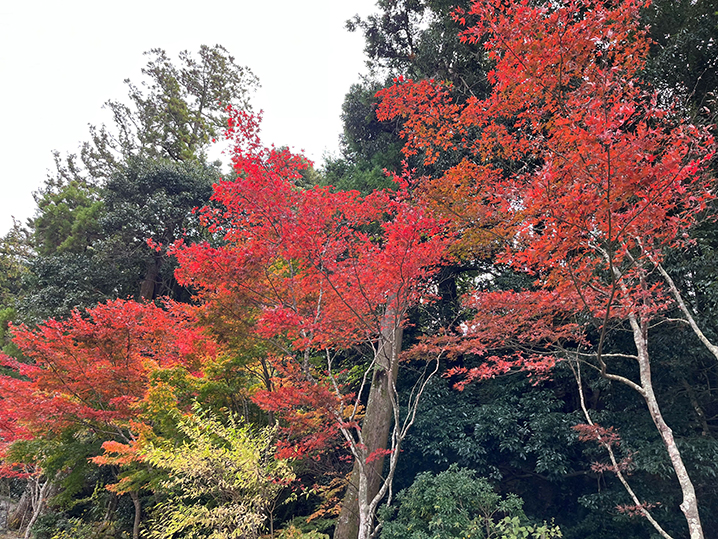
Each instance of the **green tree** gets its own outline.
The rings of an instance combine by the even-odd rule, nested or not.
[[[486,479],[477,477],[474,471],[452,465],[449,469],[436,475],[429,473],[419,474],[411,486],[397,495],[398,510],[392,517],[391,510],[385,510],[381,539],[465,539],[470,537],[477,539],[507,539],[515,537],[562,537],[557,527],[543,527],[544,535],[532,533],[542,527],[530,526],[522,509],[523,501],[512,493],[504,497],[495,492]]]
[[[169,294],[177,297],[184,294],[172,277],[173,268],[166,265],[163,247],[153,251],[146,243],[150,239],[164,247],[182,237],[190,237],[196,228],[192,210],[208,203],[212,184],[219,180],[218,167],[206,164],[206,149],[228,121],[227,107],[248,108],[250,94],[258,82],[247,68],[239,66],[222,46],[207,47],[203,45],[196,56],[184,50],[175,63],[159,48],[146,53],[150,59],[142,72],[145,78],[139,85],[126,80],[129,88],[129,104],[111,100],[106,103],[113,116],[112,126],[90,127],[90,141],[84,143],[78,155],[55,156],[56,170],[36,194],[37,210],[31,225],[35,257],[31,258],[24,286],[26,292],[19,311],[27,321],[67,315],[75,307],[88,307],[106,299],[129,296],[150,299]]]
[[[174,281],[174,265],[166,255],[166,248],[177,239],[198,240],[201,234],[198,219],[192,209],[208,204],[212,191],[212,184],[219,180],[219,172],[215,167],[195,162],[178,162],[143,159],[137,158],[120,167],[101,188],[94,188],[96,199],[92,206],[84,206],[86,216],[93,211],[93,234],[74,235],[70,232],[63,243],[39,242],[40,254],[29,261],[28,271],[24,278],[25,292],[17,305],[23,319],[38,321],[53,317],[66,317],[74,308],[86,308],[108,299],[131,297],[151,300],[161,296],[169,296],[175,299],[188,299],[188,293]],[[66,205],[62,212],[58,209],[51,215],[61,221],[60,213],[72,220],[72,213]]]
[[[174,161],[205,161],[208,145],[221,133],[227,122],[227,106],[243,109],[250,108],[249,95],[258,85],[257,79],[248,68],[239,66],[225,48],[220,45],[212,47],[202,45],[196,56],[188,51],[181,52],[177,64],[173,62],[162,49],[153,49],[145,53],[150,59],[142,71],[146,78],[138,85],[127,79],[129,104],[114,100],[107,101],[105,105],[112,113],[114,125],[90,126],[90,141],[82,144],[79,155],[69,155],[64,161],[59,158],[55,178],[61,185],[80,176],[91,182],[110,177],[122,163],[132,158],[167,159]]]
[[[214,183],[219,181],[219,169],[196,162],[174,162],[165,160],[133,159],[116,171],[109,179],[102,190],[106,210],[101,220],[103,231],[102,239],[94,243],[93,247],[103,259],[109,261],[124,274],[125,294],[149,300],[168,295],[178,299],[188,299],[174,279],[174,264],[168,263],[167,248],[174,242],[180,239],[190,242],[203,238],[203,229],[194,210],[208,204]]]
[[[480,44],[462,42],[459,35],[465,28],[455,15],[456,8],[466,8],[471,4],[466,0],[379,0],[376,5],[380,11],[363,19],[356,16],[346,24],[350,31],[362,30],[366,44],[367,63],[375,77],[390,80],[394,77],[403,76],[415,79],[426,78],[449,81],[454,85],[458,97],[483,96],[489,90],[485,74],[485,54]]]
[[[4,237],[0,238],[0,346],[7,354],[12,354],[14,350],[7,336],[8,323],[15,315],[15,304],[22,291],[22,279],[28,272],[27,265],[32,253],[30,235],[29,231],[20,224],[17,220],[13,220],[13,227]]]
[[[103,211],[103,204],[98,187],[78,180],[71,180],[66,184],[56,186],[48,183],[44,189],[35,193],[35,199],[37,203],[36,217],[31,222],[37,255],[44,256],[66,253],[81,254],[102,234],[99,219]]]
[[[168,499],[156,506],[149,536],[160,539],[177,537],[227,539],[234,538],[251,539],[259,536],[275,498],[286,484],[295,478],[288,461],[275,459],[274,430],[273,426],[255,430],[235,415],[229,414],[225,420],[196,408],[194,414],[180,419],[178,425],[188,440],[177,446],[167,443],[150,444],[143,450],[144,456],[151,464],[167,472],[170,478],[161,485],[162,493],[167,493]]]
[[[206,162],[206,150],[214,138],[218,137],[228,118],[227,107],[250,108],[249,95],[257,85],[257,80],[248,68],[238,66],[225,48],[219,45],[209,47],[202,45],[197,56],[187,51],[181,52],[175,65],[161,48],[148,51],[149,62],[142,70],[145,79],[138,85],[126,79],[129,90],[129,104],[110,99],[105,105],[113,114],[113,126],[90,127],[90,141],[83,143],[79,154],[69,154],[64,158],[55,153],[55,172],[48,177],[44,187],[35,194],[37,205],[36,217],[31,221],[36,252],[42,256],[66,253],[82,254],[98,239],[107,235],[101,224],[104,213],[104,197],[113,176],[148,160],[160,162]]]

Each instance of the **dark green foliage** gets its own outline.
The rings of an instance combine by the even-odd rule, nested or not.
[[[480,44],[461,43],[460,34],[464,28],[451,16],[456,8],[468,8],[471,2],[446,0],[379,0],[376,5],[380,11],[363,20],[357,17],[347,22],[347,26],[351,31],[362,30],[366,43],[365,49],[368,59],[367,63],[378,76],[384,76],[388,79],[401,75],[415,79],[425,78],[448,81],[453,84],[458,97],[465,99],[472,95],[483,96],[488,88],[484,70],[485,54]]]
[[[323,184],[343,190],[355,189],[366,195],[375,189],[390,188],[394,185],[391,179],[387,177],[387,171],[401,170],[401,149],[403,142],[398,136],[398,130],[396,126],[378,121],[376,114],[376,92],[381,88],[379,84],[366,80],[361,84],[354,84],[346,95],[342,108],[342,120],[344,128],[342,139],[342,156],[338,158],[327,158],[322,170]]]
[[[70,231],[79,228],[72,212],[66,212],[68,236],[62,241],[49,242],[36,228],[36,239],[39,255],[31,259],[24,280],[25,293],[19,301],[18,308],[23,319],[36,322],[50,317],[66,317],[73,309],[89,307],[108,299],[131,297],[151,300],[163,295],[186,301],[190,294],[174,281],[174,264],[165,253],[169,245],[177,240],[197,241],[201,234],[198,217],[193,210],[209,203],[213,184],[219,180],[219,172],[215,167],[192,162],[182,163],[178,162],[134,159],[116,171],[102,188],[94,188],[98,201],[92,204],[92,218],[82,222],[91,224],[93,234],[74,234]],[[43,213],[36,221],[48,222],[51,217]],[[148,246],[148,240],[153,240],[158,247]],[[71,185],[66,189],[75,193],[75,187]],[[63,221],[58,210],[58,221]]]
[[[362,29],[366,41],[365,52],[369,59],[368,63],[374,68],[387,68],[393,71],[400,71],[415,56],[418,43],[421,23],[427,10],[424,0],[402,0],[398,1],[384,0],[379,0],[376,5],[381,11],[362,20],[357,16],[347,22],[347,28],[351,31]]]
[[[519,373],[473,384],[462,391],[453,390],[449,379],[434,380],[423,400],[416,422],[404,446],[396,481],[396,489],[407,488],[416,474],[427,471],[438,473],[451,464],[473,469],[480,475],[490,477],[502,492],[514,492],[524,500],[526,513],[539,519],[554,515],[565,537],[577,539],[607,539],[615,537],[649,538],[651,527],[641,517],[632,517],[616,509],[620,505],[632,505],[628,496],[613,472],[592,470],[593,463],[608,464],[608,455],[597,443],[579,441],[572,426],[586,422],[579,407],[575,380],[566,364],[560,364],[549,379],[537,384]],[[660,504],[652,511],[661,523],[678,538],[683,532],[684,520],[679,510],[680,494],[667,455],[641,399],[631,390],[584,372],[584,392],[593,420],[606,427],[613,426],[621,437],[621,444],[616,450],[619,459],[631,458],[629,481],[642,499]],[[695,478],[703,508],[716,507],[715,468],[718,446],[713,436],[703,436],[685,389],[675,382],[676,373],[691,377],[691,369],[661,365],[654,378],[656,389],[666,396],[666,418],[673,427],[688,466]],[[706,531],[716,528],[712,511],[703,509]]]
[[[258,83],[248,68],[240,67],[222,46],[211,47],[202,46],[196,56],[186,51],[180,53],[178,62],[173,63],[161,48],[147,52],[149,60],[142,72],[146,78],[139,86],[128,81],[130,105],[112,100],[105,104],[113,113],[114,126],[91,127],[91,140],[83,145],[80,155],[56,156],[56,171],[36,195],[37,213],[31,222],[34,257],[29,254],[22,289],[10,291],[14,297],[23,296],[19,304],[19,314],[23,320],[36,322],[48,317],[65,317],[72,309],[88,307],[109,298],[132,297],[151,300],[164,295],[188,301],[189,293],[176,284],[165,250],[172,242],[182,238],[192,241],[198,238],[198,219],[191,211],[208,203],[213,185],[219,178],[219,171],[206,163],[206,148],[227,124],[227,105],[249,108],[249,94]],[[151,249],[146,240],[153,240],[159,249]]]
[[[16,307],[23,290],[23,280],[28,274],[28,262],[31,257],[31,240],[29,231],[20,225],[18,221],[14,220],[13,227],[0,241],[0,350],[8,355],[17,357],[19,350],[10,340],[9,325],[16,317]]]
[[[18,312],[21,320],[34,323],[53,317],[65,317],[75,308],[89,307],[112,297],[121,297],[123,289],[120,269],[104,263],[101,257],[90,252],[79,254],[68,253],[54,256],[33,258],[28,267],[29,272],[23,282],[25,291],[18,301]]]
[[[130,162],[112,175],[103,190],[106,211],[102,219],[103,239],[94,245],[97,250],[105,253],[115,264],[126,272],[133,271],[130,295],[139,295],[146,300],[168,295],[177,298],[183,293],[174,280],[174,266],[167,263],[166,251],[170,244],[180,239],[190,242],[200,240],[202,232],[195,210],[209,203],[213,184],[219,181],[219,171],[214,167],[192,162],[183,163],[138,159]],[[157,247],[153,248],[148,245],[147,240],[152,240]]]
[[[131,520],[123,517],[121,512],[117,512],[118,499],[103,487],[117,481],[117,470],[111,467],[99,467],[91,462],[90,458],[102,454],[101,443],[93,429],[77,427],[51,437],[13,444],[10,455],[14,461],[31,463],[41,460],[44,480],[50,480],[52,496],[48,501],[48,511],[37,520],[32,528],[34,538],[50,539],[56,537],[79,539],[83,537],[102,538],[119,538],[121,529],[131,529]],[[112,514],[113,522],[106,520]]]
[[[718,2],[714,0],[655,0],[644,14],[645,23],[650,27],[650,34],[654,42],[651,52],[647,74],[651,83],[659,89],[667,100],[679,99],[683,105],[691,109],[691,113],[701,115],[704,121],[714,122],[717,117],[716,112],[718,81]]]
[[[396,126],[378,120],[376,116],[376,99],[375,94],[382,88],[379,84],[365,81],[365,84],[354,84],[345,97],[342,109],[342,119],[344,126],[343,145],[345,154],[357,162],[366,161],[381,170],[399,170],[401,163],[397,158],[404,143],[397,137]]]
[[[534,385],[524,374],[517,374],[468,386],[464,391],[453,390],[450,379],[434,380],[422,406],[422,412],[417,419],[417,427],[408,438],[406,451],[420,451],[424,460],[440,467],[453,462],[478,469],[481,474],[498,479],[503,477],[498,461],[504,460],[506,465],[549,476],[556,477],[571,471],[565,455],[572,445],[577,448],[576,438],[571,428],[578,419],[575,413],[566,414],[565,404],[547,384]]]
[[[554,503],[561,494],[556,482],[567,475],[580,476],[583,472],[581,457],[583,445],[579,443],[571,427],[579,421],[578,415],[564,404],[551,384],[534,385],[522,373],[469,386],[461,392],[450,387],[451,382],[444,379],[434,381],[422,404],[414,429],[409,436],[405,445],[407,457],[404,461],[406,468],[421,463],[414,472],[425,470],[438,471],[453,463],[476,470],[480,474],[509,485],[512,490],[527,500],[530,512],[538,512]],[[404,468],[403,477],[410,473]]]
[[[113,482],[112,469],[102,469],[90,462],[90,458],[102,454],[101,443],[93,430],[79,427],[67,430],[60,434],[50,437],[14,443],[9,454],[14,462],[27,463],[43,462],[43,477],[50,479],[60,488],[59,492],[53,499],[54,506],[69,509],[82,502],[75,498],[79,493],[88,496],[92,493],[98,481]]]

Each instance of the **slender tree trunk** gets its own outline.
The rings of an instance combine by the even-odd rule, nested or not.
[[[25,529],[24,539],[29,539],[30,537],[32,527],[42,512],[47,496],[48,490],[52,483],[47,479],[43,484],[41,481],[41,476],[36,478],[31,478],[31,489],[32,515]]]
[[[629,315],[637,352],[642,392],[652,419],[660,435],[667,450],[684,498],[679,506],[684,515],[688,525],[690,539],[704,539],[704,536],[698,510],[698,504],[695,489],[683,462],[682,458],[671,429],[665,422],[660,409],[653,389],[647,340],[647,329],[642,327],[635,315]]]
[[[386,449],[393,416],[391,392],[398,375],[398,357],[402,342],[402,330],[395,321],[396,315],[392,312],[388,312],[382,330],[381,343],[377,351],[376,364],[373,374],[365,414],[362,423],[362,432],[367,453],[370,454],[378,449]],[[355,461],[351,479],[344,498],[340,515],[335,528],[334,539],[355,539],[367,536],[372,523],[369,522],[368,505],[380,490],[383,480],[382,472],[385,459],[382,457],[364,464],[364,475],[361,471],[361,464]]]
[[[635,504],[643,515],[665,539],[673,539],[660,525],[642,503],[628,482],[621,469],[614,452],[610,441],[606,441],[599,437],[598,441],[607,451],[613,467],[614,472]],[[584,391],[579,360],[577,359],[575,369],[571,367],[575,377],[579,394],[580,405],[588,424],[595,426],[585,402]]]
[[[366,506],[366,500],[370,500],[378,492],[381,485],[384,457],[365,464],[365,477],[361,478],[361,465],[355,461],[350,481],[342,505],[342,509],[335,530],[334,539],[357,539],[359,535],[360,513],[360,498],[362,502],[361,506]],[[377,368],[373,376],[365,414],[362,425],[362,431],[364,435],[368,454],[378,449],[386,449],[392,418],[392,412],[389,397],[391,373]]]
[[[141,520],[141,506],[138,493],[134,491],[130,491],[130,496],[134,506],[134,511],[133,534],[133,539],[139,539],[139,531]]]

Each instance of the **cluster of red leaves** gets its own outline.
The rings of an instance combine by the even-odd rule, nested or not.
[[[370,453],[366,458],[365,462],[370,463],[377,460],[383,459],[387,456],[391,455],[395,450],[379,448]]]
[[[579,440],[583,442],[595,442],[608,449],[620,446],[621,440],[619,435],[613,427],[605,428],[596,424],[579,424],[572,427],[578,434]],[[621,472],[625,473],[631,471],[633,466],[633,458],[630,453],[615,465],[612,463],[593,462],[591,466],[591,470],[596,473],[610,472],[615,473]]]
[[[0,377],[0,439],[4,448],[18,440],[49,436],[68,428],[81,426],[112,438],[118,426],[127,426],[139,413],[138,404],[147,396],[151,374],[157,370],[182,367],[195,376],[201,376],[204,361],[218,352],[216,346],[198,331],[184,307],[175,305],[168,310],[152,305],[123,300],[115,300],[97,306],[84,313],[76,312],[67,320],[48,320],[35,329],[22,326],[12,328],[14,342],[30,362],[23,363],[4,355],[0,356],[0,363],[9,370]]]
[[[619,512],[627,515],[633,517],[644,517],[645,515],[644,511],[652,509],[660,505],[660,503],[645,502],[640,505],[617,505],[616,508]]]
[[[251,321],[251,332],[262,338],[283,337],[297,350],[346,346],[371,339],[377,333],[380,308],[390,306],[401,312],[419,298],[420,284],[444,253],[447,241],[442,235],[440,223],[404,197],[382,190],[362,199],[357,192],[334,192],[329,188],[298,189],[294,183],[307,163],[303,158],[287,151],[261,147],[257,138],[257,119],[242,112],[235,112],[232,123],[237,141],[233,155],[237,178],[217,184],[213,198],[223,209],[204,208],[201,215],[205,225],[224,240],[223,246],[214,247],[206,243],[189,246],[177,245],[174,252],[180,263],[178,278],[198,290],[206,309],[228,312],[239,324]]]
[[[558,359],[555,349],[586,342],[581,327],[571,318],[581,307],[563,297],[555,290],[536,290],[522,293],[519,302],[515,291],[500,291],[468,294],[463,303],[475,314],[459,324],[455,332],[426,337],[405,354],[409,357],[442,353],[448,360],[457,360],[468,355],[481,360],[481,364],[472,368],[457,366],[448,369],[443,376],[460,380],[453,385],[460,390],[473,381],[488,379],[519,370],[524,371],[536,381],[546,378]]]
[[[463,353],[470,353],[480,356],[508,350],[514,355],[517,366],[527,370],[541,372],[543,368],[552,366],[555,360],[550,351],[568,342],[573,343],[583,342],[581,329],[571,316],[581,309],[571,295],[564,295],[556,289],[550,290],[540,289],[535,291],[527,291],[520,294],[520,301],[517,301],[517,293],[513,291],[484,292],[471,294],[465,300],[465,305],[476,313],[474,317],[462,323],[460,327],[462,333],[460,344],[457,349]]]
[[[277,458],[319,457],[320,453],[338,445],[338,435],[340,426],[349,428],[356,427],[356,423],[349,424],[343,420],[348,399],[351,404],[352,394],[337,394],[334,387],[328,381],[314,378],[295,362],[288,358],[271,361],[278,374],[272,378],[272,390],[258,390],[253,397],[253,401],[263,409],[273,413],[282,420],[282,435],[278,442]]]
[[[377,191],[364,198],[357,192],[335,192],[326,186],[300,190],[296,184],[309,161],[287,150],[263,147],[259,138],[259,118],[243,111],[231,111],[229,136],[235,141],[232,156],[236,177],[216,184],[213,199],[216,205],[200,210],[202,222],[219,241],[186,246],[180,243],[173,248],[180,265],[176,276],[184,284],[194,287],[202,301],[201,315],[212,320],[213,327],[225,335],[240,335],[280,347],[285,357],[320,350],[343,349],[362,343],[373,344],[379,339],[386,312],[395,313],[395,324],[401,324],[406,310],[428,292],[423,284],[445,255],[449,241],[443,232],[443,223],[414,202],[407,191]],[[281,452],[310,453],[333,437],[343,418],[340,411],[344,397],[333,388],[311,380],[306,372],[285,362],[271,391],[259,392],[254,399],[263,407],[287,417],[293,447]]]
[[[594,441],[607,446],[616,446],[620,445],[620,437],[613,427],[605,428],[596,424],[592,425],[586,424],[578,424],[571,428],[577,431],[580,441],[586,442],[589,441]]]
[[[625,458],[618,462],[618,466],[615,466],[612,464],[597,462],[593,462],[591,465],[591,470],[596,473],[600,473],[609,472],[616,473],[619,471],[624,473],[629,472],[633,469],[633,460],[631,456]]]
[[[656,96],[638,81],[650,42],[639,22],[639,10],[647,3],[643,0],[624,0],[614,3],[592,0],[570,0],[552,3],[488,1],[474,2],[468,13],[457,12],[457,18],[478,21],[463,33],[465,41],[483,42],[496,67],[488,75],[494,91],[485,99],[471,98],[460,104],[452,100],[451,87],[431,81],[397,80],[394,86],[378,92],[380,119],[403,118],[406,154],[422,153],[430,164],[443,152],[452,152],[464,156],[460,163],[435,179],[425,179],[420,191],[428,207],[445,216],[462,237],[454,248],[459,255],[495,253],[497,261],[535,276],[535,288],[549,293],[513,292],[503,297],[478,291],[469,301],[479,312],[466,326],[480,338],[495,342],[500,335],[525,344],[531,339],[539,347],[566,338],[573,330],[569,321],[578,312],[588,313],[601,322],[624,319],[629,311],[648,321],[671,304],[664,286],[648,278],[664,248],[684,245],[691,226],[713,198],[713,180],[705,174],[715,143],[708,131],[685,122],[676,111],[659,107]],[[495,301],[512,308],[492,307]],[[526,317],[531,310],[544,315]]]
[[[461,392],[472,382],[490,379],[510,372],[521,371],[525,372],[537,383],[548,378],[550,370],[554,367],[557,359],[554,355],[526,354],[518,352],[500,355],[493,355],[482,358],[482,362],[479,366],[470,368],[462,367],[450,367],[443,375],[448,378],[461,378],[452,386]]]

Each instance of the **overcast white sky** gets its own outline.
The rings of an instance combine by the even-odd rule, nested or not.
[[[355,14],[365,16],[374,11],[374,0],[275,0],[264,2],[253,0],[208,0],[189,2],[182,0],[7,0],[0,3],[0,235],[4,235],[10,227],[12,214],[23,222],[35,212],[31,193],[42,185],[52,165],[52,150],[75,151],[79,143],[88,138],[87,124],[110,123],[101,105],[109,99],[125,99],[124,78],[140,81],[145,51],[157,47],[165,49],[173,59],[180,50],[198,51],[200,44],[225,46],[240,65],[246,65],[259,77],[262,87],[254,97],[255,108],[264,109],[263,142],[303,149],[317,163],[325,152],[337,152],[342,102],[347,89],[365,72],[362,35],[345,31],[344,22]]]

